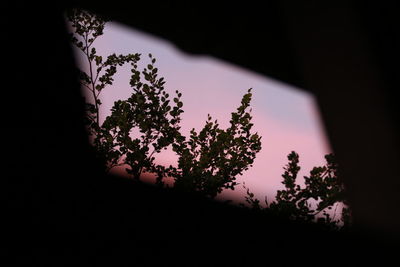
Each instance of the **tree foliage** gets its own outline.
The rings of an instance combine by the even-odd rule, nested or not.
[[[197,192],[207,196],[214,197],[224,189],[233,189],[237,184],[235,179],[251,166],[256,155],[261,149],[261,138],[256,134],[251,133],[252,126],[250,113],[251,89],[245,94],[237,111],[232,113],[231,125],[227,130],[220,129],[217,120],[213,122],[210,114],[204,127],[198,134],[193,128],[188,139],[180,133],[180,126],[183,103],[181,99],[182,95],[179,91],[175,91],[175,96],[171,98],[164,88],[165,82],[163,77],[158,77],[158,70],[155,65],[156,59],[149,53],[150,63],[141,71],[137,68],[141,54],[117,55],[113,54],[104,59],[98,54],[93,46],[94,41],[103,34],[106,21],[100,17],[86,11],[74,9],[69,11],[67,17],[71,24],[73,31],[71,38],[73,44],[83,52],[88,66],[87,72],[80,70],[81,84],[91,93],[92,101],[87,103],[87,124],[89,133],[93,138],[93,143],[98,157],[104,164],[106,172],[116,166],[128,166],[125,171],[138,181],[144,172],[152,173],[157,175],[157,183],[162,185],[165,177],[172,177],[175,181],[174,186],[178,189]],[[132,74],[129,83],[133,93],[127,100],[117,100],[111,110],[111,115],[107,116],[104,122],[100,122],[100,94],[107,86],[112,85],[118,67],[129,63]],[[177,167],[171,166],[167,167],[156,164],[154,155],[159,153],[171,146],[179,158]]]
[[[183,188],[187,191],[199,191],[209,196],[214,197],[224,189],[233,189],[237,185],[236,176],[240,175],[252,165],[257,154],[261,149],[261,138],[257,133],[251,134],[252,125],[251,120],[252,118],[249,112],[251,97],[251,88],[242,98],[241,105],[236,111],[231,114],[230,127],[225,130],[219,128],[217,120],[213,121],[209,114],[205,125],[202,130],[198,133],[192,128],[189,140],[182,136],[178,140],[173,146],[174,151],[179,155],[178,170],[174,174],[176,188]]]
[[[323,166],[313,168],[308,176],[304,176],[304,188],[297,183],[297,177],[300,170],[299,161],[299,155],[293,151],[287,156],[288,164],[284,167],[283,180],[284,189],[278,191],[274,201],[271,203],[266,202],[267,207],[265,210],[281,217],[285,217],[293,220],[311,222],[317,222],[333,229],[344,228],[349,227],[351,222],[350,210],[345,197],[345,189],[341,181],[338,176],[338,166],[332,153],[325,156],[326,164]],[[262,209],[260,202],[247,187],[247,192],[246,201],[255,209]],[[337,213],[336,209],[341,205],[342,205],[339,219],[334,220]]]
[[[226,129],[221,129],[217,121],[208,115],[204,127],[198,132],[193,128],[188,138],[180,132],[181,117],[183,104],[181,100],[182,94],[177,90],[172,98],[164,89],[165,79],[159,76],[155,58],[149,53],[149,64],[140,71],[138,63],[141,59],[141,54],[116,55],[112,54],[103,59],[97,52],[93,45],[96,39],[102,35],[107,21],[105,19],[83,10],[74,9],[68,11],[67,16],[73,31],[71,41],[83,54],[87,64],[87,70],[79,70],[82,87],[89,91],[91,98],[86,104],[86,125],[98,158],[103,164],[106,172],[117,166],[126,166],[126,172],[138,182],[144,172],[156,174],[158,185],[164,185],[163,179],[171,176],[174,180],[174,187],[181,190],[200,193],[205,196],[215,197],[225,189],[234,190],[237,185],[236,178],[251,167],[257,154],[261,149],[261,136],[251,131],[253,127],[250,104],[252,96],[251,88],[243,96],[240,106],[231,115],[230,126]],[[309,222],[316,221],[337,230],[339,222],[344,226],[350,225],[350,212],[344,194],[344,188],[338,177],[337,165],[333,154],[325,155],[326,165],[312,169],[309,175],[304,177],[304,187],[297,184],[297,177],[300,170],[298,153],[292,151],[288,156],[288,164],[284,167],[283,180],[284,189],[278,191],[275,200],[271,203],[265,201],[267,208],[261,207],[260,202],[243,182],[246,193],[245,199],[253,209],[262,210],[290,219]],[[128,99],[115,101],[110,114],[102,123],[100,119],[101,93],[107,87],[112,85],[118,67],[130,64],[131,74],[129,84],[132,91]],[[159,153],[171,146],[178,157],[177,166],[164,166],[156,163],[155,155]],[[335,220],[329,211],[339,206],[343,204],[340,220]]]

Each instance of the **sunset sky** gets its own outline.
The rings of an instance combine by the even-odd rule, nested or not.
[[[330,147],[324,131],[314,97],[309,93],[272,79],[208,56],[193,56],[183,53],[172,44],[164,40],[116,23],[108,23],[105,28],[104,35],[98,38],[94,44],[99,55],[106,56],[113,53],[119,54],[138,53],[142,54],[140,66],[145,66],[150,62],[147,56],[149,52],[157,59],[156,66],[159,70],[159,74],[166,79],[166,91],[173,95],[176,89],[182,92],[183,110],[181,126],[184,134],[188,135],[191,128],[202,129],[209,112],[213,119],[218,119],[220,126],[226,128],[229,122],[231,114],[240,104],[240,100],[249,88],[253,88],[252,111],[254,125],[253,129],[262,136],[262,150],[257,156],[253,167],[238,178],[239,182],[245,181],[247,186],[255,193],[256,197],[263,201],[266,195],[271,202],[277,190],[282,188],[282,179],[283,167],[287,162],[287,154],[294,150],[300,154],[301,175],[307,175],[313,166],[324,164],[324,155],[330,152]],[[101,98],[103,103],[101,113],[103,118],[108,115],[115,100],[126,99],[132,94],[129,86],[130,70],[127,66],[119,69],[113,86],[105,89]],[[240,184],[235,191],[226,191],[221,194],[220,198],[236,199],[243,203],[245,191]],[[159,163],[170,164],[175,164],[177,158],[171,150],[159,154],[156,158]],[[82,52],[76,51],[82,67],[86,65]]]

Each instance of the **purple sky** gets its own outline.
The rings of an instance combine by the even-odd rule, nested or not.
[[[104,57],[113,53],[119,54],[142,53],[141,66],[145,66],[150,62],[147,56],[150,52],[157,60],[156,65],[159,70],[159,74],[166,79],[166,90],[173,96],[176,89],[182,92],[183,110],[181,126],[184,134],[188,135],[191,128],[202,129],[208,113],[220,123],[221,127],[227,127],[230,119],[231,112],[236,111],[242,97],[249,88],[253,88],[253,98],[252,103],[254,128],[262,137],[262,150],[257,156],[253,167],[238,178],[239,182],[245,181],[247,185],[261,201],[267,194],[269,201],[273,200],[277,190],[282,188],[282,179],[283,167],[287,162],[286,156],[293,150],[300,154],[301,175],[307,175],[313,166],[324,164],[324,155],[330,152],[329,144],[322,126],[314,97],[309,93],[275,80],[208,56],[192,56],[181,52],[169,42],[122,25],[115,23],[108,23],[102,36],[94,44],[98,53]],[[130,69],[126,66],[119,69],[112,87],[106,88],[101,97],[103,103],[101,111],[103,118],[108,115],[115,100],[126,99],[132,94],[129,85]],[[235,191],[226,191],[221,194],[222,198],[237,199],[244,203],[244,190],[240,184]],[[176,157],[171,150],[157,155],[158,162],[168,164],[175,164]],[[81,52],[77,50],[77,56],[83,56]],[[84,65],[86,61],[79,62]]]

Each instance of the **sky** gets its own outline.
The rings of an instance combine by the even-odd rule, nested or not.
[[[113,53],[120,54],[138,53],[142,54],[141,61],[138,65],[143,67],[151,62],[147,56],[150,52],[157,60],[156,65],[159,71],[159,75],[166,79],[165,89],[172,97],[176,89],[182,93],[183,110],[181,126],[184,135],[188,136],[189,131],[194,127],[198,132],[204,125],[208,114],[218,121],[223,128],[228,127],[231,114],[239,107],[242,96],[246,93],[249,88],[253,88],[253,96],[251,104],[254,125],[253,130],[262,136],[262,150],[258,153],[252,168],[236,179],[240,183],[245,182],[247,187],[262,201],[267,197],[269,202],[273,200],[277,190],[283,189],[282,180],[283,167],[287,162],[287,155],[293,150],[299,153],[301,170],[300,176],[307,175],[314,166],[324,165],[324,155],[331,151],[319,113],[315,98],[308,92],[273,79],[206,55],[196,56],[183,53],[170,42],[117,23],[109,22],[105,26],[104,35],[97,39],[94,44],[99,55],[106,56]],[[132,90],[129,86],[130,70],[128,65],[118,69],[113,86],[105,89],[101,94],[101,119],[109,115],[114,101],[128,98]],[[226,190],[217,199],[230,199],[234,201],[243,203],[245,192],[242,185],[238,185],[234,191]],[[156,156],[157,163],[168,165],[176,163],[177,158],[170,149]],[[83,52],[76,50],[79,62],[83,69],[86,63],[83,58]],[[116,169],[115,172],[123,175],[123,171]]]

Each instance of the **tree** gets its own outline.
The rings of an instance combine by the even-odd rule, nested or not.
[[[175,179],[175,187],[182,188],[186,191],[195,191],[200,192],[207,196],[214,197],[224,189],[233,189],[237,185],[236,176],[241,174],[251,166],[257,154],[261,149],[261,138],[257,133],[251,134],[252,125],[249,108],[252,94],[250,88],[247,93],[242,98],[241,105],[236,111],[231,114],[230,127],[225,130],[219,128],[218,120],[212,121],[210,114],[203,129],[198,134],[193,128],[188,142],[184,136],[179,137],[177,143],[173,145],[173,149],[179,156],[178,169],[173,175]]]
[[[325,166],[315,167],[310,171],[310,176],[304,176],[304,181],[305,187],[301,187],[296,181],[300,169],[299,162],[299,155],[293,151],[287,157],[289,162],[284,168],[283,180],[282,183],[286,189],[278,191],[274,202],[270,203],[265,201],[267,206],[266,211],[281,217],[285,217],[293,220],[309,222],[317,222],[326,226],[332,229],[346,228],[350,226],[351,220],[350,211],[345,196],[345,189],[341,181],[338,176],[338,166],[332,153],[325,156],[326,162]],[[261,209],[260,202],[247,187],[247,191],[246,202],[250,204],[254,209]],[[337,208],[339,204],[344,205],[342,209],[340,218],[336,220],[329,212],[334,208]],[[315,207],[312,206],[312,201],[316,202]],[[336,216],[336,209],[333,215]]]
[[[157,173],[160,178],[166,176],[169,169],[154,163],[154,154],[160,153],[162,149],[166,149],[174,141],[180,127],[180,115],[183,111],[181,108],[183,104],[180,100],[181,94],[176,90],[175,105],[170,104],[169,96],[164,89],[164,78],[158,78],[158,69],[154,66],[156,59],[149,54],[151,63],[140,72],[137,64],[140,59],[140,54],[117,55],[113,54],[108,56],[106,60],[97,54],[93,44],[96,39],[102,35],[106,21],[102,18],[84,10],[73,9],[68,12],[67,17],[74,31],[71,35],[71,39],[74,45],[82,51],[87,61],[88,73],[80,70],[81,84],[91,93],[92,101],[87,103],[87,125],[89,134],[93,137],[93,144],[96,150],[98,158],[104,163],[105,171],[110,171],[113,167],[125,165],[130,166],[126,170],[134,179],[139,180],[142,173],[147,172]],[[111,114],[104,121],[100,123],[100,107],[101,103],[99,96],[106,87],[113,84],[113,78],[117,71],[117,67],[130,62],[132,75],[130,81],[132,93],[129,99],[116,101],[111,110]],[[136,138],[132,138],[132,134],[135,130],[141,133]]]
[[[174,178],[176,188],[187,191],[194,191],[207,196],[214,197],[225,188],[233,190],[236,185],[235,179],[251,166],[256,155],[261,149],[261,137],[251,133],[252,123],[249,108],[252,94],[251,89],[244,95],[237,112],[232,113],[231,126],[226,130],[220,129],[217,121],[213,122],[209,114],[206,124],[202,130],[198,133],[193,129],[188,141],[179,131],[183,104],[181,100],[182,94],[178,91],[173,99],[174,105],[170,104],[170,97],[164,88],[164,77],[158,78],[158,70],[155,66],[156,59],[149,53],[151,62],[144,70],[139,72],[137,64],[140,59],[140,54],[117,55],[111,54],[104,62],[102,57],[96,54],[96,50],[92,45],[97,38],[103,34],[106,20],[87,11],[75,9],[69,11],[67,17],[70,22],[74,32],[71,36],[72,43],[81,50],[85,56],[88,66],[88,72],[80,70],[81,84],[91,93],[92,102],[87,104],[87,125],[89,133],[93,138],[93,143],[99,159],[104,163],[105,171],[121,165],[129,166],[125,171],[138,181],[144,172],[149,172],[157,175],[157,183],[163,186],[163,179],[167,177]],[[101,102],[99,98],[101,92],[109,85],[113,85],[113,78],[117,71],[117,67],[130,62],[132,72],[130,83],[132,94],[127,100],[117,100],[111,110],[111,114],[101,123],[99,119]],[[170,166],[166,167],[155,163],[155,155],[171,145],[179,158],[177,167]],[[140,132],[139,136],[133,137],[134,132]]]
[[[250,104],[252,96],[251,89],[244,95],[236,112],[231,113],[230,126],[225,130],[220,128],[218,122],[208,115],[205,125],[199,133],[193,128],[188,139],[180,131],[182,108],[181,93],[176,91],[171,103],[169,94],[164,90],[165,81],[163,77],[158,77],[158,70],[155,66],[156,59],[149,53],[150,63],[141,71],[137,70],[141,54],[118,55],[113,54],[104,59],[98,55],[93,44],[98,37],[102,35],[106,23],[105,19],[83,10],[73,9],[68,12],[67,17],[74,31],[71,35],[72,43],[84,54],[87,64],[87,71],[80,70],[80,78],[82,86],[89,91],[92,98],[86,105],[87,109],[86,124],[97,156],[103,164],[106,172],[117,166],[129,166],[124,170],[137,181],[146,172],[156,174],[156,184],[164,185],[163,179],[171,176],[174,180],[174,187],[180,190],[194,192],[213,198],[226,189],[234,190],[237,185],[236,178],[251,167],[257,154],[261,149],[261,136],[251,131],[253,127]],[[248,192],[244,199],[255,209],[262,210],[291,219],[309,222],[316,221],[335,229],[339,220],[335,221],[328,211],[342,203],[346,206],[342,209],[341,223],[347,227],[350,222],[350,210],[346,207],[347,203],[344,196],[344,187],[338,178],[337,167],[333,154],[325,155],[326,165],[312,168],[309,176],[304,176],[305,188],[295,183],[299,170],[299,155],[293,151],[288,156],[289,163],[284,167],[283,182],[285,189],[278,191],[274,202],[270,203],[266,202],[267,208],[262,208],[259,201],[243,183]],[[117,68],[129,63],[132,75],[129,82],[132,92],[128,99],[115,101],[109,116],[101,123],[100,118],[100,94],[108,86],[112,85]],[[179,158],[177,167],[156,164],[154,155],[159,153],[171,146]],[[318,204],[313,208],[312,200]]]

